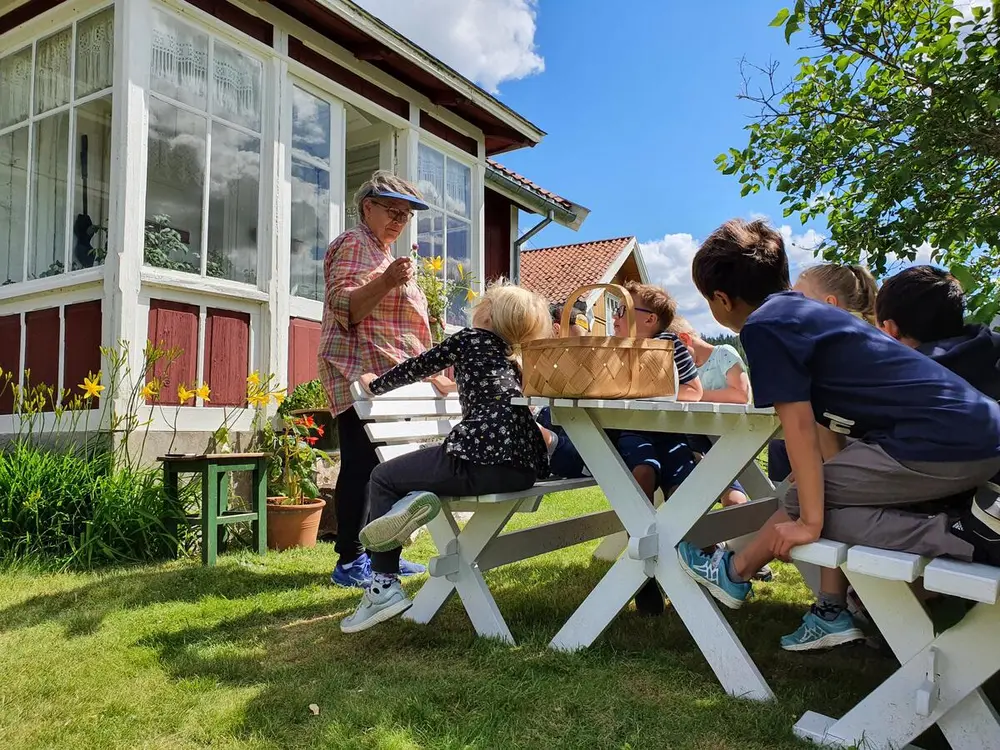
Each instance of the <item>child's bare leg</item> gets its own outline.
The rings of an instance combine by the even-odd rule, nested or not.
[[[749,581],[757,571],[774,559],[773,549],[776,535],[775,528],[777,524],[788,522],[792,520],[784,510],[777,510],[762,527],[760,531],[744,548],[734,556],[731,572],[740,581]]]
[[[739,490],[734,488],[731,488],[722,494],[721,501],[723,507],[730,507],[747,503],[749,499],[746,494]]]
[[[649,465],[643,464],[634,468],[632,472],[633,476],[652,504],[656,489],[657,477],[655,469]]]

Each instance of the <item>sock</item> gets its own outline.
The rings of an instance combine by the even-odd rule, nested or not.
[[[846,609],[846,594],[830,594],[821,591],[818,596],[818,600],[814,606],[815,613],[821,618],[827,621],[832,621],[838,617],[842,611]]]
[[[726,571],[729,578],[732,582],[739,583],[746,583],[745,579],[739,575],[736,569],[735,559],[736,555],[730,552],[725,556]]]
[[[355,564],[358,560],[358,558],[356,558],[348,562],[341,562],[340,567],[344,570],[348,570],[352,569]]]
[[[372,586],[377,588],[384,589],[389,587],[398,580],[398,574],[374,572],[373,577],[373,582]]]

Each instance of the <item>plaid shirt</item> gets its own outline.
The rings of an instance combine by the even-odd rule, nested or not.
[[[414,281],[390,291],[367,317],[352,325],[350,321],[350,295],[357,289],[366,285],[384,272],[394,259],[363,223],[336,238],[329,247],[325,258],[324,271],[326,287],[319,356],[319,374],[329,398],[333,415],[339,415],[353,406],[350,385],[365,373],[383,374],[396,365],[427,350],[432,344],[426,299]]]

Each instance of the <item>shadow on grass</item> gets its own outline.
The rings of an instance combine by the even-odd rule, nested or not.
[[[165,570],[145,568],[130,571],[126,569],[69,590],[37,595],[0,610],[0,633],[47,623],[62,624],[68,637],[88,635],[96,631],[110,612],[125,609],[137,609],[158,604],[198,601],[208,596],[235,599],[315,585],[323,580],[314,573],[273,571],[259,572],[250,567],[232,565],[209,567],[190,565]]]

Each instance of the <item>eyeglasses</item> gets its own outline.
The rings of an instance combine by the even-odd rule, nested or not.
[[[394,208],[386,204],[376,200],[370,199],[374,204],[382,208],[386,213],[390,219],[398,223],[406,223],[413,217],[413,211]]]
[[[625,315],[626,309],[625,304],[618,304],[615,308],[613,314],[615,318],[621,318]],[[634,310],[638,313],[640,312],[650,314],[657,314],[653,311],[645,308],[635,307]]]

